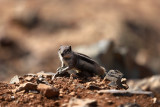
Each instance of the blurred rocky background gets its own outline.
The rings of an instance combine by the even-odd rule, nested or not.
[[[98,0],[85,0],[81,1],[75,0],[8,0],[1,0],[0,3],[0,81],[7,81],[14,75],[22,75],[28,73],[33,73],[41,71],[52,72],[56,72],[56,70],[60,64],[59,57],[58,59],[57,51],[60,45],[71,45],[75,51],[81,52],[88,55],[96,60],[108,70],[113,69],[117,69],[124,73],[126,78],[133,78],[135,79],[149,77],[155,74],[160,74],[160,10],[160,1],[158,0],[151,1],[147,0],[135,0],[131,1],[127,0],[123,0],[119,1],[115,0],[110,1],[106,0],[96,1]]]

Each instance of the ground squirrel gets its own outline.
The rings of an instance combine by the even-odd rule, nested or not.
[[[95,61],[86,55],[72,51],[72,50],[71,46],[60,46],[58,53],[59,56],[62,64],[57,70],[57,72],[55,76],[59,76],[57,75],[62,74],[65,72],[68,72],[73,70],[74,71],[78,70],[80,72],[84,72],[90,74],[94,74],[98,75],[103,78],[106,74],[106,72],[105,68],[96,63]]]

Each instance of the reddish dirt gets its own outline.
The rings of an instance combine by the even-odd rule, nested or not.
[[[117,96],[110,94],[98,94],[97,91],[103,89],[110,89],[112,88],[107,85],[109,83],[108,81],[104,82],[98,77],[93,77],[85,79],[86,78],[76,79],[75,79],[67,77],[60,77],[56,78],[53,82],[50,78],[46,78],[46,80],[56,88],[59,89],[60,93],[58,97],[50,98],[49,99],[45,97],[39,93],[34,93],[21,91],[14,94],[12,92],[13,89],[15,89],[15,87],[20,85],[22,83],[27,82],[24,80],[25,76],[23,76],[19,84],[14,84],[0,83],[0,106],[18,106],[16,107],[35,106],[41,107],[43,106],[66,107],[68,106],[68,101],[69,103],[70,98],[74,97],[82,99],[88,98],[91,99],[95,99],[97,102],[98,107],[113,107],[118,106],[122,104],[129,103],[136,103],[143,107],[158,107],[158,103],[154,104],[153,103],[153,97],[145,95],[132,95],[128,96],[122,95],[115,95]],[[35,77],[31,82],[35,83],[37,78]],[[88,88],[89,84],[94,84],[92,87]],[[160,98],[157,94],[158,100],[160,99]],[[13,97],[14,95],[14,99]]]

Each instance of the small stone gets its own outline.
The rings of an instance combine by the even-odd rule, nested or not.
[[[154,104],[157,103],[157,98],[155,97],[152,99]]]
[[[58,95],[61,97],[64,95],[61,93]]]
[[[101,90],[96,92],[100,94],[103,93],[108,93],[116,95],[129,95],[127,94],[132,95],[148,95],[152,96],[153,93],[150,91],[141,91],[127,90],[116,90],[112,89],[114,90]]]
[[[4,99],[2,98],[4,97],[0,96],[0,100]]]
[[[93,82],[87,82],[86,84],[87,86],[91,84]]]
[[[109,72],[107,73],[110,77],[121,78],[123,77],[123,73],[118,70],[109,70]],[[110,81],[110,78],[106,78],[109,79]],[[111,80],[112,80],[112,79],[111,78]]]
[[[59,101],[55,101],[54,106],[58,107],[57,106],[59,107]],[[48,105],[47,104],[47,106],[48,106]],[[52,105],[51,104],[51,106],[52,106]]]
[[[50,72],[46,72],[42,71],[37,73],[38,76],[42,76],[46,78],[46,77],[49,78],[53,78],[51,77],[55,75],[55,73]]]
[[[19,76],[19,80],[22,80],[24,78],[21,76]]]
[[[60,89],[59,91],[60,93],[64,93],[63,89]]]
[[[33,94],[28,97],[32,99],[35,97],[35,96]]]
[[[121,98],[117,96],[116,99],[120,99]]]
[[[106,97],[105,100],[106,100],[110,99]]]
[[[103,80],[104,81],[108,80],[111,81],[108,85],[109,86],[115,88],[128,89],[129,88],[127,84],[126,83],[127,79],[126,81],[126,78],[121,78],[123,77],[123,73],[119,72],[121,71],[115,70],[110,70],[105,76]],[[125,85],[122,85],[123,84]]]
[[[65,99],[64,102],[67,103],[68,101],[68,99]]]
[[[36,74],[30,73],[25,75],[28,76],[32,76],[32,77],[36,76]]]
[[[20,82],[19,79],[18,75],[16,75],[10,80],[10,84],[18,84]]]
[[[38,105],[37,107],[44,107],[42,105]]]
[[[63,96],[65,93],[63,89],[60,89],[59,91],[60,95],[58,96]]]
[[[11,99],[14,100],[15,98],[15,96],[11,96]]]
[[[93,90],[99,90],[100,88],[100,87],[93,83],[89,82],[88,81],[86,88],[86,89]]]
[[[34,78],[30,76],[29,76],[25,78],[26,81],[31,82]]]
[[[96,107],[97,105],[97,101],[95,100],[86,98],[86,99],[70,98],[72,99],[69,100],[68,107],[94,107],[92,106]]]
[[[17,88],[14,90],[13,91],[13,92],[17,92],[25,90],[26,91],[32,90],[36,90],[37,89],[37,85],[33,83],[29,82],[22,84]]]
[[[29,93],[38,94],[39,92],[35,90],[29,90]]]
[[[67,103],[65,103],[60,106],[64,107],[67,107]]]
[[[140,107],[138,104],[134,103],[125,103],[127,104],[122,104],[117,107]]]
[[[113,104],[113,101],[112,100],[108,100],[107,102],[109,105]]]
[[[77,85],[76,83],[76,88],[79,88],[84,89],[85,88],[82,84],[78,83]]]
[[[39,84],[37,88],[37,90],[39,90],[41,94],[48,98],[55,97],[57,97],[59,94],[59,90],[51,86],[44,84]]]
[[[77,93],[74,92],[71,92],[69,95],[73,96]]]

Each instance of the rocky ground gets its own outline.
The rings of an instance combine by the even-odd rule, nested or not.
[[[56,79],[52,80],[52,75],[53,77],[54,73],[48,73],[40,72],[36,74],[29,74],[22,76],[15,76],[11,79],[10,84],[6,83],[0,83],[0,106],[20,106],[18,107],[27,106],[36,106],[40,107],[44,106],[65,107],[109,107],[158,107],[160,98],[160,95],[149,92],[150,91],[144,92],[136,91],[136,92],[122,89],[115,88],[108,85],[109,81],[108,80],[104,81],[100,78],[96,76],[94,77],[82,77],[78,78],[68,77],[57,77]],[[119,90],[117,91],[119,92],[109,92],[115,89]],[[126,105],[131,105],[129,106]]]

